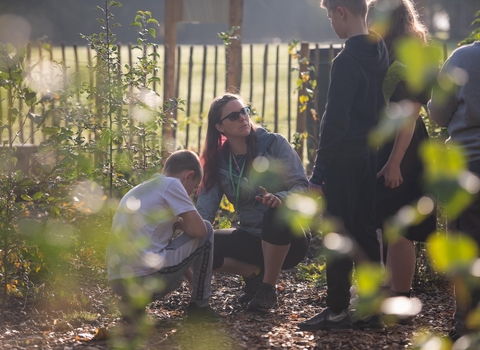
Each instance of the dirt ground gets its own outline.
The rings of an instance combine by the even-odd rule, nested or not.
[[[295,324],[316,314],[324,307],[325,288],[317,288],[297,278],[295,269],[282,273],[277,289],[279,293],[279,307],[270,313],[262,314],[248,312],[235,300],[241,293],[241,282],[239,278],[225,275],[216,275],[213,282],[212,307],[223,316],[221,323],[213,325],[191,325],[185,322],[185,309],[190,297],[186,286],[168,296],[165,300],[153,303],[149,308],[148,312],[155,325],[152,333],[141,338],[139,342],[129,348],[150,349],[249,349],[404,349],[413,348],[417,338],[426,332],[446,336],[451,326],[451,318],[453,311],[453,301],[451,289],[446,283],[427,290],[414,290],[414,295],[420,299],[423,305],[422,312],[415,317],[413,326],[388,326],[384,332],[370,333],[355,331],[350,333],[308,332],[298,330]],[[120,318],[115,305],[116,299],[104,281],[86,278],[79,293],[88,299],[84,309],[67,312],[54,303],[40,309],[38,304],[26,299],[12,299],[6,311],[6,320],[0,327],[0,349],[107,349],[126,348],[114,334],[119,328]]]

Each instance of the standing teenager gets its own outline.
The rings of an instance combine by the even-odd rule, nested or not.
[[[367,0],[322,0],[321,5],[326,9],[335,33],[342,39],[347,39],[344,48],[333,61],[325,113],[322,118],[319,144],[313,173],[310,179],[310,188],[325,198],[327,215],[336,219],[340,224],[337,233],[353,241],[356,248],[356,253],[362,255],[364,260],[380,264],[380,246],[376,235],[375,216],[376,154],[368,145],[368,135],[377,122],[380,111],[386,107],[382,91],[382,84],[388,68],[388,53],[382,38],[368,30],[366,22],[367,8]],[[334,257],[329,253],[326,260],[327,278],[327,308],[315,316],[299,324],[299,329],[312,331],[321,330],[344,331],[355,328],[349,311],[351,282],[353,263],[352,257],[346,254]],[[378,328],[383,327],[376,314],[361,324],[363,328]]]

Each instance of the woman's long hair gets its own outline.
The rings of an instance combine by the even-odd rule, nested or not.
[[[388,17],[389,23],[389,27],[383,38],[389,53],[391,62],[393,62],[395,58],[395,47],[399,40],[403,38],[415,38],[425,43],[427,42],[428,31],[425,25],[421,21],[413,3],[412,0],[378,0],[377,3],[388,1],[390,2],[390,13]]]
[[[200,157],[204,170],[204,175],[201,187],[207,191],[211,189],[215,183],[219,182],[219,176],[221,157],[229,152],[230,148],[225,136],[217,130],[216,125],[220,120],[223,109],[227,103],[233,100],[243,101],[239,95],[228,93],[216,98],[215,98],[211,104],[208,116],[208,122],[206,138],[202,149]],[[257,150],[256,127],[252,124],[251,132],[246,139],[247,148],[246,163],[247,170],[256,156]]]

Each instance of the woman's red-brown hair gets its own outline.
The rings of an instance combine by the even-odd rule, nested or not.
[[[200,158],[204,171],[204,175],[201,187],[207,191],[211,189],[215,183],[219,182],[220,165],[221,157],[231,151],[224,135],[217,130],[216,126],[219,122],[224,108],[227,103],[233,100],[243,101],[239,95],[227,93],[214,99],[210,107],[208,114],[208,122],[206,138],[201,153]],[[252,128],[250,134],[246,137],[247,149],[246,160],[247,164],[247,168],[252,162],[256,155],[257,151],[256,146],[257,142],[256,137],[256,128],[252,123]]]

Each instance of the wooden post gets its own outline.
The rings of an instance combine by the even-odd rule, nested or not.
[[[302,112],[301,109],[300,99],[302,95],[303,96],[307,95],[306,88],[306,82],[304,82],[301,89],[298,92],[298,102],[297,100],[298,106],[297,114],[296,133],[303,134],[306,130],[306,108]],[[308,63],[304,62],[303,58],[309,59],[309,43],[301,43],[301,50],[300,55],[302,59],[302,63],[300,63],[299,79],[302,79],[302,72],[306,72],[308,69]],[[304,141],[301,137],[300,145],[297,149],[297,152],[301,160],[303,161]]]
[[[183,4],[183,0],[165,0],[164,22],[165,28],[165,34],[164,41],[165,53],[164,78],[163,82],[164,86],[164,103],[168,104],[168,100],[175,97],[175,61],[176,51],[177,29],[176,27],[177,23],[181,18]],[[163,146],[165,146],[168,141],[175,138],[175,131],[172,123],[167,119],[163,126],[162,132],[163,140]],[[168,117],[175,119],[176,115],[174,114]]]
[[[230,92],[236,93],[240,90],[242,70],[242,48],[241,41],[243,14],[243,0],[230,0],[229,15],[229,28],[236,26],[241,27],[233,33],[233,36],[237,36],[240,38],[231,41],[229,48],[229,53],[227,56],[229,61],[227,65],[228,66],[227,79],[227,90]]]

